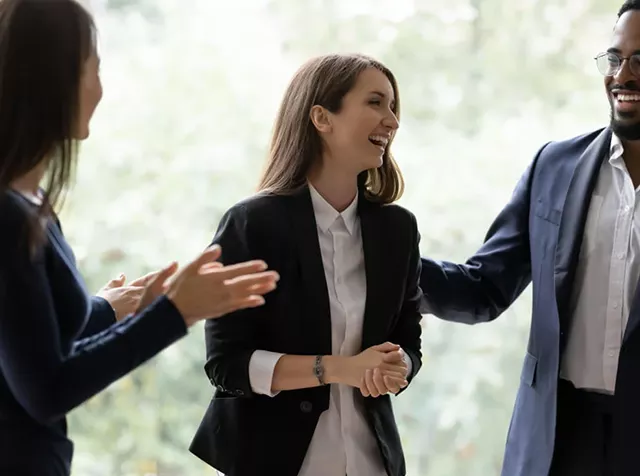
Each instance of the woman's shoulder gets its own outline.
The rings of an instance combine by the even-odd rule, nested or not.
[[[415,215],[408,209],[396,203],[385,204],[381,204],[373,202],[369,202],[369,206],[375,210],[376,210],[381,219],[389,221],[391,225],[412,229],[417,227],[417,221]]]
[[[34,212],[25,199],[23,199],[15,192],[11,190],[6,190],[0,193],[0,229],[3,234],[13,231],[17,231],[21,227],[26,226]]]
[[[255,221],[271,220],[275,217],[281,216],[281,212],[287,207],[287,196],[279,195],[267,192],[258,192],[241,200],[231,207],[225,214],[237,217],[241,217]]]
[[[35,212],[31,206],[21,197],[15,192],[7,190],[0,193],[0,255],[6,259],[14,259],[24,255]]]

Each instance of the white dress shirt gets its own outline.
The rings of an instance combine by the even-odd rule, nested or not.
[[[309,184],[316,221],[320,247],[330,303],[330,312],[333,355],[352,356],[360,353],[366,295],[366,280],[360,221],[357,212],[357,197],[342,213],[338,212]],[[298,476],[387,476],[380,451],[375,436],[366,420],[359,390],[343,384],[332,384],[330,391],[329,408],[320,417]],[[265,395],[275,396],[271,389],[274,369],[282,354],[257,349],[252,355],[249,365],[250,383],[254,392]],[[411,372],[411,359],[405,354],[405,360]]]
[[[619,355],[631,305],[640,273],[640,228],[638,200],[639,189],[635,189],[623,159],[623,145],[614,133],[611,144],[609,159],[602,164],[589,207],[571,301],[572,316],[568,336],[567,346],[561,364],[561,377],[571,381],[576,387],[610,394],[614,394]]]

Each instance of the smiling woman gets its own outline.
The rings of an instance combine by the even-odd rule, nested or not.
[[[347,178],[351,180],[354,172],[368,185],[362,189],[374,200],[383,203],[390,203],[400,198],[403,190],[403,179],[390,152],[390,143],[399,125],[400,104],[396,79],[390,70],[380,63],[368,57],[356,55],[348,56],[331,55],[312,60],[299,69],[291,82],[278,112],[268,161],[259,186],[260,190],[281,194],[292,193],[307,184],[308,174],[314,174],[320,164],[338,159],[344,162],[338,165],[340,172],[348,172]],[[331,139],[334,143],[334,149],[323,149],[324,141],[328,139],[327,130],[332,132]],[[375,153],[365,143],[372,138],[377,141]],[[335,147],[339,147],[339,154],[335,154]],[[388,116],[383,118],[384,110]]]
[[[231,208],[223,217],[213,241],[224,248],[223,263],[229,264],[256,256],[267,258],[283,278],[279,290],[267,298],[263,309],[238,313],[237,317],[206,326],[207,360],[205,370],[217,390],[190,448],[193,453],[226,475],[337,476],[403,476],[407,471],[389,396],[403,391],[421,367],[420,335],[419,238],[414,215],[393,203],[402,193],[403,179],[389,149],[398,124],[399,101],[396,81],[389,69],[373,59],[359,55],[329,55],[313,59],[301,67],[287,88],[276,120],[266,169],[260,183],[260,192]]]

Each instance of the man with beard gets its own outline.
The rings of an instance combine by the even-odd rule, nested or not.
[[[637,286],[640,269],[640,207],[637,200],[640,182],[640,0],[629,0],[620,8],[609,50],[596,56],[596,65],[605,78],[605,86],[611,107],[610,126],[569,140],[549,143],[542,147],[516,187],[512,198],[490,227],[483,247],[463,265],[422,259],[421,286],[424,292],[423,311],[450,321],[476,323],[496,319],[533,280],[533,313],[528,347],[522,369],[520,385],[508,434],[502,476],[628,476],[640,474],[640,451],[637,447],[640,428],[640,290]]]

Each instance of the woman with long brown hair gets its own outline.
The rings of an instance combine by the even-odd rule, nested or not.
[[[216,391],[189,450],[227,476],[281,475],[286,476],[402,476],[407,472],[389,395],[401,393],[421,366],[420,336],[419,237],[414,215],[393,203],[402,195],[403,179],[389,149],[398,126],[399,102],[397,83],[391,71],[376,60],[360,55],[329,55],[310,60],[297,72],[285,93],[275,125],[266,169],[261,179],[259,193],[233,206],[223,217],[212,243],[223,246],[222,262],[228,264],[263,256],[282,277],[277,291],[268,295],[263,308],[235,312],[235,318],[207,322],[205,326],[207,358],[205,370]]]
[[[89,136],[89,121],[102,95],[95,41],[95,29],[91,16],[74,0],[0,0],[0,474],[10,476],[69,476],[74,444],[67,437],[65,414],[185,335],[189,327],[201,319],[218,317],[235,310],[263,305],[263,294],[275,288],[276,273],[265,271],[265,262],[257,261],[225,267],[216,262],[220,248],[212,246],[180,271],[174,262],[148,279],[137,312],[116,321],[113,312],[96,312],[77,269],[74,256],[60,229],[53,210],[69,183],[76,156],[77,141]],[[44,189],[39,187],[44,178],[48,182]]]

